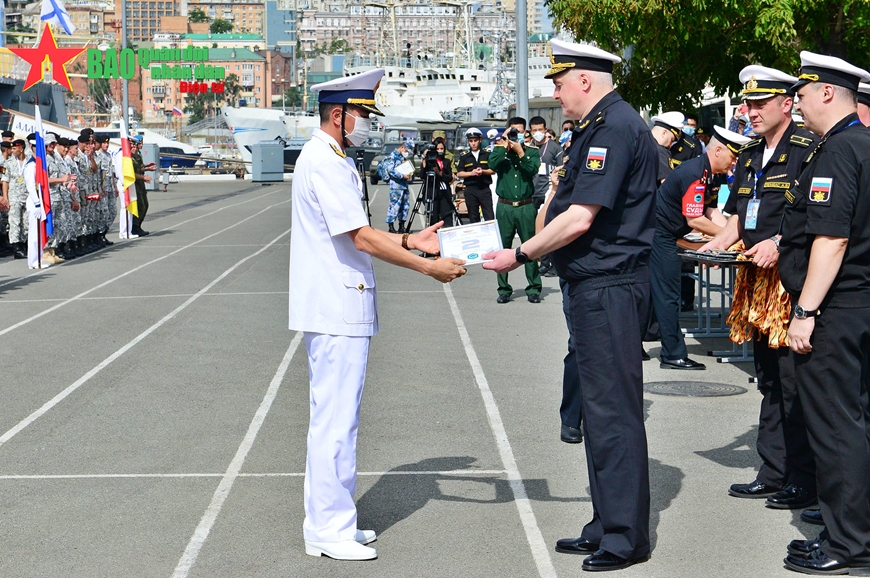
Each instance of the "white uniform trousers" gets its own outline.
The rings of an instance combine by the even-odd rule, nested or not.
[[[27,210],[28,228],[27,253],[28,267],[36,267],[41,260],[43,251],[40,241],[40,224],[39,213],[34,210]]]
[[[123,205],[123,201],[121,198],[119,213],[119,238],[125,239],[132,235],[132,221],[133,217]]]
[[[357,526],[357,514],[354,498],[356,487],[356,454],[360,407],[371,337],[337,336],[306,332],[304,336],[308,355],[310,379],[310,421],[307,442],[307,459],[304,486],[304,504],[306,517],[302,526],[305,540],[324,542],[355,540]]]

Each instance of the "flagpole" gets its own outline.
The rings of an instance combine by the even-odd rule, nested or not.
[[[122,118],[126,126],[129,126],[128,117],[129,104],[128,83],[127,78],[122,78]],[[121,27],[122,40],[121,44],[122,50],[127,48],[127,27],[126,14],[127,0],[121,0],[122,28]]]
[[[42,269],[41,265],[42,249],[42,225],[37,224],[38,241],[37,248],[37,271]],[[39,100],[38,85],[37,87],[35,97],[35,106],[37,110],[39,106]],[[42,202],[42,197],[38,183],[34,183],[37,190],[37,193],[41,206]],[[36,151],[32,151],[35,156]],[[28,222],[30,220],[28,214]]]

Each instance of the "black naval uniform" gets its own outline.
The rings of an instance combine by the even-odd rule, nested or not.
[[[797,394],[788,347],[768,348],[768,336],[756,333],[757,339],[753,339],[754,360],[759,390],[763,397],[759,418],[757,450],[763,462],[756,479],[772,488],[783,488],[789,483],[813,494],[815,487],[815,462],[808,444],[802,410]],[[737,216],[740,237],[748,249],[779,234],[786,205],[786,194],[792,191],[804,161],[819,139],[807,130],[800,128],[792,121],[780,140],[767,164],[762,166],[765,142],[763,138],[748,143],[737,160],[731,192],[724,211]],[[747,226],[747,210],[757,200],[757,223]]]
[[[670,150],[671,156],[670,165],[672,169],[687,161],[700,156],[703,154],[703,146],[700,140],[694,136],[690,136],[681,131],[679,138],[675,141]],[[687,276],[680,278],[681,302],[681,310],[692,311],[695,295],[695,284],[693,279]],[[689,262],[683,262],[680,270],[684,273],[691,273],[695,270],[693,264]]]
[[[681,306],[681,267],[683,263],[678,255],[676,241],[693,229],[688,225],[686,213],[694,214],[692,218],[703,216],[705,209],[718,206],[718,188],[707,156],[703,155],[680,164],[660,186],[656,194],[656,207],[657,223],[650,261],[651,267],[651,283],[653,308],[661,332],[661,359],[685,359],[688,354],[679,321]]]
[[[870,566],[870,411],[867,376],[862,374],[870,351],[870,183],[870,130],[861,125],[856,114],[851,114],[840,121],[825,135],[809,156],[793,194],[787,193],[779,265],[783,284],[796,306],[806,278],[812,242],[817,235],[849,239],[841,267],[815,318],[811,352],[804,355],[792,353],[798,393],[803,408],[810,445],[815,456],[818,497],[823,519],[830,537],[822,542],[821,549],[829,558],[851,566]]]
[[[657,146],[648,127],[633,108],[613,91],[599,101],[575,130],[567,164],[560,172],[560,182],[546,215],[548,223],[574,204],[597,205],[601,207],[588,231],[567,245],[553,252],[553,262],[560,277],[568,281],[570,315],[575,341],[593,518],[583,529],[581,537],[622,558],[643,558],[650,552],[649,521],[650,501],[647,444],[643,416],[640,320],[645,320],[649,289],[648,259],[654,228],[654,194],[656,186]]]
[[[484,175],[464,178],[466,207],[468,211],[469,222],[479,222],[481,209],[483,214],[483,220],[488,221],[495,219],[492,202],[492,193],[490,187],[492,183],[492,176]],[[478,168],[489,170],[488,160],[489,152],[480,149],[476,160],[472,151],[468,151],[461,155],[457,163],[457,172],[470,172]]]

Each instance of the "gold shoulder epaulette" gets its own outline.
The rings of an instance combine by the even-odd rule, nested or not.
[[[758,138],[760,139],[755,139],[749,142],[742,147],[739,152],[741,154],[745,151],[751,148],[759,145],[762,141],[762,139]]]
[[[810,138],[804,137],[797,135],[791,135],[789,143],[800,146],[805,148],[810,146],[814,141]]]
[[[335,145],[331,143],[329,143],[331,148],[332,148],[335,153],[342,158],[346,158],[346,155],[340,148]]]
[[[604,123],[605,119],[605,113],[606,112],[602,111],[601,112],[600,111],[595,119],[595,124]]]

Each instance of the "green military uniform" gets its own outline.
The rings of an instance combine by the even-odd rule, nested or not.
[[[497,175],[496,193],[499,199],[496,208],[496,216],[504,248],[511,248],[515,234],[519,235],[522,243],[534,236],[537,211],[533,203],[534,187],[534,179],[538,172],[541,163],[538,149],[534,147],[526,147],[522,159],[515,153],[502,146],[495,146],[489,156],[489,166]],[[532,260],[524,265],[528,284],[525,290],[527,295],[541,295],[542,284],[537,260]],[[498,295],[511,295],[513,290],[508,281],[508,274],[498,274]]]
[[[147,213],[148,207],[148,203],[147,192],[145,182],[136,178],[135,186],[137,201],[137,208],[138,216],[134,216],[132,220],[133,224],[133,232],[137,234],[141,229],[141,225]],[[135,174],[140,175],[145,175],[144,162],[140,153],[138,152],[132,155],[132,162]]]

